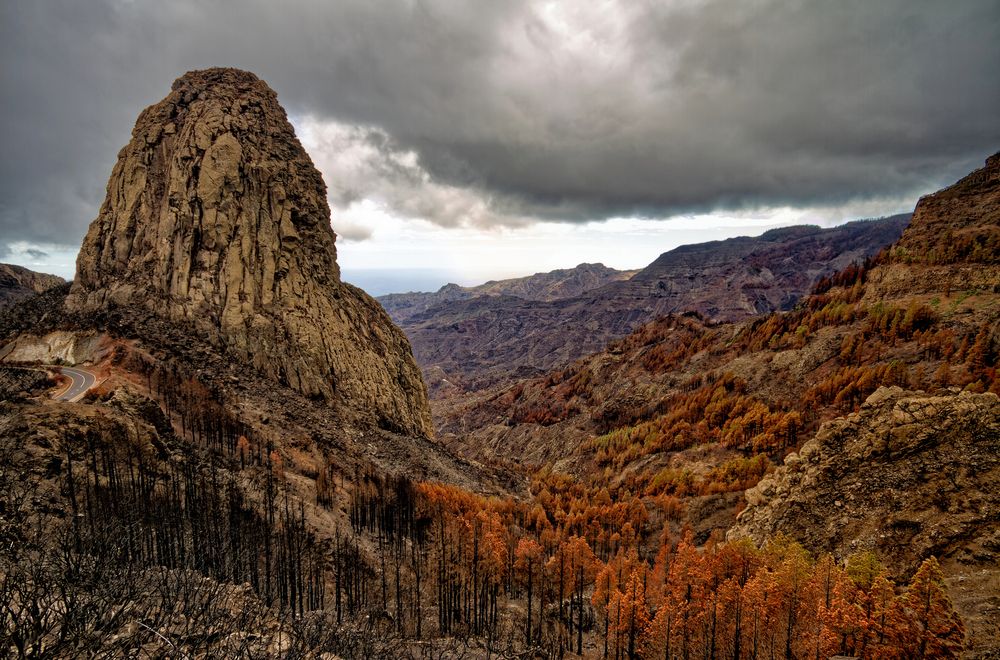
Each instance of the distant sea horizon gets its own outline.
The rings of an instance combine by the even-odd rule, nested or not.
[[[341,269],[341,279],[360,288],[375,297],[394,293],[423,292],[434,292],[450,282],[465,286],[479,285],[487,280],[475,276],[463,275],[453,271],[441,269],[389,269]]]

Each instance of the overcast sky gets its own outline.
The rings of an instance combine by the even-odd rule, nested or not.
[[[826,224],[911,209],[918,196],[952,182],[1000,148],[1000,5],[994,0],[637,1],[465,2],[366,0],[5,0],[0,7],[1,127],[0,258],[71,277],[76,249],[103,198],[107,178],[140,110],[167,95],[172,80],[189,69],[231,65],[256,72],[274,88],[328,184],[341,264],[348,279],[397,278],[372,288],[428,288],[452,279],[466,283],[596,261],[623,268],[643,266],[670,247],[799,222]]]

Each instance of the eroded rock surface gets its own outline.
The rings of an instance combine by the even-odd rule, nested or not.
[[[273,90],[251,73],[230,68],[189,72],[177,80],[166,98],[143,111],[111,174],[103,207],[87,233],[77,263],[77,274],[66,305],[74,313],[124,306],[144,308],[170,320],[190,322],[205,337],[251,368],[306,395],[341,403],[349,408],[376,411],[379,424],[404,433],[430,434],[430,420],[425,388],[406,339],[372,297],[340,280],[325,183],[297,138]]]
[[[996,639],[995,615],[1000,605],[1000,399],[991,393],[934,396],[883,387],[869,397],[858,413],[826,423],[798,452],[787,457],[784,465],[746,492],[747,505],[728,537],[748,536],[758,541],[783,531],[816,552],[831,552],[841,558],[860,550],[873,550],[899,576],[909,576],[923,558],[933,555],[940,557],[955,604],[970,626],[973,640]]]

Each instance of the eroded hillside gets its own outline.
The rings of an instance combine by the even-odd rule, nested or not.
[[[760,542],[780,532],[802,541],[806,547],[844,557],[863,550],[877,553],[899,575],[912,575],[927,556],[939,557],[957,608],[972,631],[972,650],[987,652],[1000,636],[996,614],[1000,609],[1000,507],[995,496],[1000,488],[1000,400],[994,393],[928,396],[893,387],[879,389],[853,414],[828,422],[796,453],[790,454],[779,468],[746,492],[747,506],[727,534],[732,538],[748,536]]]
[[[52,275],[32,271],[23,267],[7,264],[0,264],[0,307],[4,306],[31,296],[38,294],[63,282],[62,278]]]

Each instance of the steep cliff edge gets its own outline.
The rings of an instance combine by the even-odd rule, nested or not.
[[[174,83],[167,98],[141,112],[128,145],[121,151],[108,184],[106,200],[86,236],[77,263],[77,274],[66,304],[68,311],[83,313],[118,307],[142,308],[168,320],[188,322],[214,344],[267,377],[309,396],[329,400],[353,409],[377,410],[379,423],[395,431],[425,435],[432,432],[426,392],[406,338],[371,297],[340,280],[325,184],[295,135],[274,91],[252,74],[231,68],[188,72]]]

